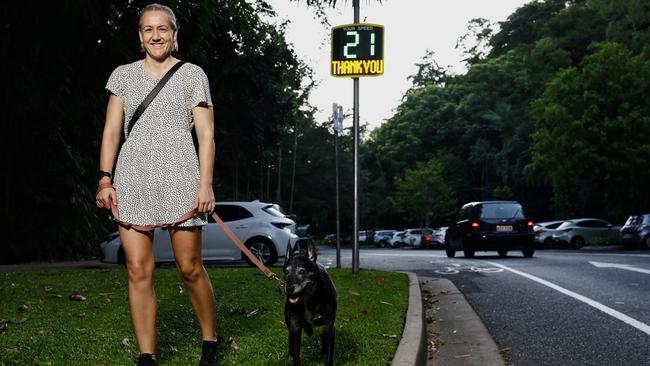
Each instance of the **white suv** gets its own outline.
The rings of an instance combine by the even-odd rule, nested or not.
[[[557,243],[568,244],[574,248],[578,249],[585,245],[602,238],[613,237],[617,237],[620,227],[615,226],[608,222],[600,219],[590,218],[568,220],[564,222],[557,228],[553,234],[553,240]]]
[[[278,205],[256,201],[250,202],[216,202],[215,211],[224,222],[247,247],[267,266],[277,262],[279,253],[284,253],[289,242],[293,245],[298,238],[295,234],[296,226],[295,222],[284,215]],[[202,240],[202,249],[203,259],[207,261],[220,260],[248,260],[209,214],[209,224],[203,227]],[[174,262],[174,256],[169,235],[165,229],[155,228],[153,248],[155,263]],[[120,238],[112,234],[113,238],[101,244],[101,248],[104,262],[115,263],[124,263],[124,255],[120,245]]]

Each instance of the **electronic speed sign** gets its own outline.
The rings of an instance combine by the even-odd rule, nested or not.
[[[349,77],[372,76],[382,75],[384,70],[383,48],[384,32],[384,27],[381,25],[369,24],[360,23],[362,24],[351,24],[338,26],[332,28],[331,44],[331,75],[337,77]]]

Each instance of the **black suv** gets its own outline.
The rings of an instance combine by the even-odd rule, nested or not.
[[[629,217],[625,224],[620,230],[620,239],[627,249],[641,248],[645,247],[650,249],[650,214],[642,214],[638,215],[633,215]]]
[[[533,222],[526,218],[521,205],[514,201],[485,201],[483,202],[474,202],[465,204],[460,210],[457,219],[447,230],[445,238],[445,249],[448,257],[454,257],[457,250],[463,250],[465,257],[472,258],[476,251],[487,251],[496,250],[501,257],[505,257],[508,251],[520,249],[525,257],[532,257],[534,253],[534,239]]]

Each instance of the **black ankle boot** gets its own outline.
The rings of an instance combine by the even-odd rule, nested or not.
[[[202,353],[200,361],[199,366],[219,366],[218,358],[217,357],[218,341],[203,341],[202,346]]]
[[[143,353],[139,355],[137,362],[137,366],[155,366],[157,365],[156,360],[152,354],[148,353]]]

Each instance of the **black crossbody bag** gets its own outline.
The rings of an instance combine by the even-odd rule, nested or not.
[[[145,98],[135,111],[130,120],[128,126],[127,135],[125,136],[125,140],[129,136],[134,125],[144,112],[149,105],[154,99],[168,81],[173,75],[185,62],[184,61],[180,61],[171,67],[154,88]]]

